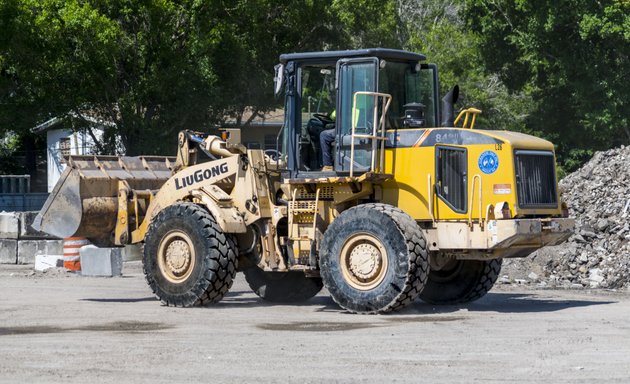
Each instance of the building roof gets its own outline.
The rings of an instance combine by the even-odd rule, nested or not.
[[[373,57],[378,57],[382,59],[412,61],[422,61],[426,60],[426,55],[415,53],[402,50],[382,48],[369,48],[367,49],[354,50],[334,51],[308,52],[298,53],[280,54],[280,62],[284,64],[289,61],[314,61],[330,59],[338,60],[344,58]]]
[[[46,131],[52,128],[57,125],[63,121],[63,119],[58,117],[54,117],[50,119],[32,128],[31,127],[31,132],[34,133],[41,133]]]
[[[54,128],[63,122],[68,118],[73,119],[79,119],[85,122],[89,123],[95,128],[102,128],[106,126],[115,126],[115,123],[101,119],[96,118],[88,115],[78,116],[75,112],[71,112],[63,117],[54,117],[44,122],[39,124],[31,129],[31,133],[42,133]]]

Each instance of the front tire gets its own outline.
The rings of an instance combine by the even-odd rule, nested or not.
[[[212,216],[200,206],[190,203],[178,203],[162,209],[149,227],[145,240],[143,263],[145,277],[154,294],[165,304],[170,306],[187,307],[215,303],[221,300],[231,286],[236,273],[237,261],[234,244],[229,237],[224,234]]]
[[[306,301],[319,293],[323,286],[321,278],[312,278],[306,277],[304,273],[299,271],[279,272],[266,272],[256,266],[243,271],[247,282],[252,290],[261,298],[267,301],[278,303],[293,303]]]
[[[428,279],[424,289],[420,295],[420,299],[428,303],[440,305],[451,304],[460,304],[472,302],[481,298],[489,292],[498,278],[501,269],[502,259],[484,260],[459,260],[453,259],[445,264],[441,269],[431,269]]]
[[[384,313],[398,310],[412,303],[422,290],[428,275],[429,266],[425,239],[420,229],[411,217],[399,209],[385,204],[364,204],[344,211],[334,220],[325,233],[320,250],[320,271],[323,281],[334,301],[347,310],[359,313]]]

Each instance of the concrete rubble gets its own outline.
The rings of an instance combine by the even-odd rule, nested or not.
[[[99,248],[93,245],[82,246],[80,250],[81,270],[81,275],[86,276],[95,276],[106,277],[121,276],[122,274],[123,260],[123,252],[124,248]]]
[[[63,255],[63,241],[41,232],[35,231],[31,225],[37,213],[38,212],[0,212],[0,264],[34,264],[37,255]]]
[[[48,269],[55,268],[63,268],[63,257],[60,255],[51,255],[41,254],[35,256],[35,262],[34,269],[37,271],[44,271]]]
[[[0,239],[17,239],[19,234],[19,220],[17,215],[13,213],[2,211],[4,212],[0,212]]]
[[[37,240],[33,239],[19,239],[17,243],[17,264],[34,264],[37,255],[63,255],[63,240],[51,240],[41,239]]]
[[[0,239],[0,264],[17,264],[17,247],[18,239]]]
[[[37,212],[0,212],[0,264],[34,264],[35,270],[41,272],[63,267],[63,240],[52,237],[48,234],[36,231],[31,226]],[[80,251],[82,264],[82,270],[80,274],[86,276],[120,276],[122,272],[122,261],[142,260],[142,246],[137,244],[127,246],[123,248],[99,248],[92,246],[83,247]]]
[[[560,183],[563,199],[569,205],[570,216],[576,218],[576,232],[564,245],[543,248],[524,259],[509,259],[504,261],[500,283],[511,283],[523,278],[529,283],[553,287],[586,288],[630,289],[630,147],[622,147],[596,153],[591,160],[578,170],[564,178]]]

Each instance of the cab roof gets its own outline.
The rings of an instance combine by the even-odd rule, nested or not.
[[[345,58],[373,57],[377,57],[381,59],[399,61],[422,61],[426,60],[426,55],[415,53],[402,50],[383,48],[370,48],[366,49],[354,50],[332,51],[309,52],[299,53],[280,54],[280,61],[283,65],[290,61],[308,61],[337,60]]]

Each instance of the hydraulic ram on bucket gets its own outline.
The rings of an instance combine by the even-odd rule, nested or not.
[[[128,205],[128,199],[132,198],[134,215],[129,215],[130,220],[137,221],[152,195],[151,191],[157,191],[171,176],[175,161],[173,157],[142,156],[136,157],[93,156],[71,156],[68,160],[66,169],[34,221],[33,228],[62,238],[73,237],[85,237],[97,245],[111,246],[116,244],[114,235],[120,204]],[[126,193],[121,194],[121,182],[125,187]]]

